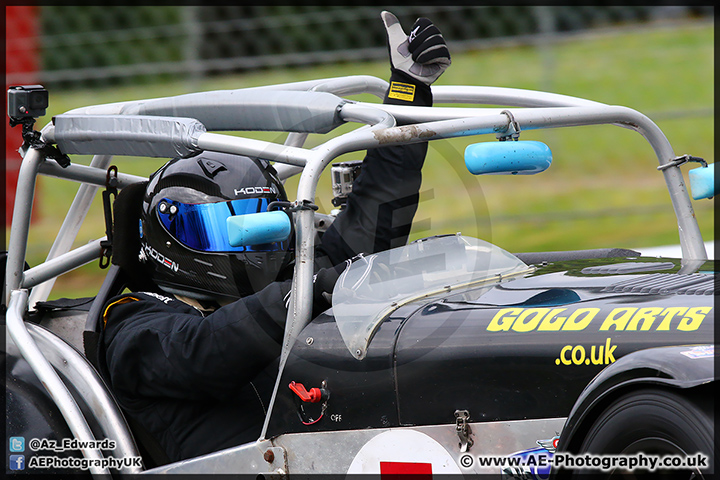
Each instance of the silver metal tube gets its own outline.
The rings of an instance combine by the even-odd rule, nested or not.
[[[542,128],[555,128],[584,125],[617,124],[638,132],[650,143],[661,165],[665,165],[675,157],[671,146],[661,130],[649,118],[634,110],[625,107],[599,105],[578,107],[523,108],[511,111],[523,130]],[[387,144],[404,143],[415,143],[444,138],[502,132],[507,130],[509,120],[507,116],[490,114],[482,117],[474,117],[450,120],[445,120],[377,130],[372,133],[372,138],[361,139],[358,135],[354,148],[365,148]],[[689,260],[707,259],[707,257],[698,224],[679,167],[671,167],[663,171],[677,219],[683,258]],[[300,199],[300,188],[298,194]]]
[[[296,236],[294,276],[285,328],[284,340],[279,362],[279,371],[269,404],[260,439],[265,439],[285,363],[297,336],[311,319],[314,264],[314,212],[310,209],[301,209],[293,214]],[[299,181],[296,204],[300,206],[314,202],[316,190],[320,175],[325,167],[340,154],[360,148],[363,144],[368,143],[372,137],[373,130],[381,130],[395,124],[394,118],[383,111],[369,107],[345,104],[340,111],[341,119],[352,118],[356,121],[376,124],[371,127],[358,129],[331,140],[312,151],[312,155],[304,168]]]
[[[277,172],[279,179],[284,182],[291,177],[301,172],[302,172],[302,167],[292,165],[282,164],[275,164],[274,166]]]
[[[78,188],[78,190],[47,256],[48,261],[70,250],[85,219],[95,196],[98,190],[98,186],[86,183],[82,183]],[[50,277],[48,280],[36,286],[30,294],[29,303],[29,308],[33,309],[37,301],[46,301],[55,283],[55,277]],[[99,169],[106,169],[113,157],[109,155],[95,155],[89,166]]]
[[[296,236],[296,251],[295,266],[290,305],[285,332],[285,339],[283,347],[283,357],[286,359],[294,341],[299,333],[309,320],[312,309],[312,280],[314,272],[314,212],[309,209],[295,212],[294,217]]]
[[[306,201],[314,202],[317,185],[319,178],[323,171],[331,162],[341,154],[353,151],[362,150],[368,147],[378,145],[373,141],[374,133],[394,126],[396,122],[394,117],[386,112],[369,104],[344,104],[339,113],[342,120],[368,124],[368,125],[332,139],[313,149],[307,163],[302,172],[297,194],[298,202]]]
[[[358,108],[362,106],[375,108],[386,112],[393,116],[397,122],[406,124],[474,117],[496,114],[500,114],[505,108],[437,107],[405,106],[401,105],[383,104],[378,104],[359,102],[354,105]]]
[[[312,296],[314,265],[314,212],[309,209],[294,212],[293,217],[295,227],[296,243],[295,266],[289,305],[284,334],[283,347],[280,354],[278,372],[259,440],[265,439],[277,394],[279,389],[283,371],[293,345],[299,333],[309,320],[312,309]]]
[[[285,146],[290,146],[300,148],[302,148],[309,135],[308,133],[290,132],[287,137],[284,143]]]
[[[351,104],[345,104],[340,111],[341,118],[371,124],[371,128],[361,128],[330,140],[313,150],[314,157],[309,160],[300,177],[297,192],[297,202],[299,206],[305,202],[314,203],[318,182],[323,171],[335,158],[344,153],[365,148],[370,145],[375,132],[385,130],[395,125],[395,119],[384,111],[373,108]],[[312,277],[314,270],[314,235],[307,235],[302,237],[298,236],[296,243],[296,258],[293,287],[291,298],[297,298],[292,318],[288,315],[289,326],[285,327],[297,333],[309,322],[312,309]],[[303,231],[314,232],[314,213],[308,209],[296,213],[296,233],[301,228],[308,229]]]
[[[254,156],[271,161],[275,161],[292,165],[304,166],[309,156],[309,151],[299,148],[274,144],[274,143],[219,134],[209,133],[202,133],[198,139],[198,148],[205,150],[243,155]]]
[[[117,443],[112,455],[116,458],[139,457],[139,453],[124,418],[115,401],[110,395],[106,386],[94,368],[77,351],[62,340],[42,327],[32,324],[26,324],[27,329],[47,360],[54,368],[68,379],[91,411],[98,422],[106,438],[113,439]],[[126,473],[139,473],[143,469],[131,466],[120,470]]]
[[[277,172],[279,178],[282,182],[296,174],[301,172],[303,168],[302,166],[283,164],[276,164],[274,166]],[[304,133],[291,132],[288,135],[284,144],[286,146],[290,146],[300,148],[302,148],[309,135],[310,134]]]
[[[6,318],[8,333],[23,357],[28,363],[61,412],[75,438],[83,442],[91,442],[95,440],[92,432],[72,395],[43,354],[25,326],[22,316],[27,306],[28,295],[26,290],[15,290],[11,292]],[[104,457],[99,449],[81,448],[84,457],[95,461],[99,464]],[[90,470],[93,475],[110,475],[109,469],[91,465]]]
[[[396,125],[396,121],[394,117],[382,109],[375,104],[359,103],[349,103],[342,106],[339,113],[341,119],[347,122],[352,122],[363,123],[374,126],[372,128],[385,128]]]
[[[675,154],[668,140],[659,127],[646,116],[630,108],[618,106],[606,106],[597,108],[587,107],[572,109],[569,115],[552,120],[540,116],[534,109],[519,112],[514,116],[520,124],[541,124],[547,126],[564,126],[609,123],[621,124],[639,133],[646,139],[653,149],[660,165],[666,165],[675,158]],[[694,211],[679,166],[664,169],[663,173],[677,219],[683,260],[707,260],[707,255]]]
[[[512,88],[498,87],[466,86],[447,86],[437,85],[432,87],[433,99],[435,104],[448,103],[469,103],[521,107],[548,107],[571,106],[599,106],[604,104],[575,97],[538,91]]]
[[[102,250],[100,244],[103,239],[99,239],[71,251],[59,255],[23,272],[21,287],[28,289],[68,272],[99,258]]]
[[[341,118],[371,124],[373,126],[360,128],[330,140],[312,150],[309,158],[300,178],[297,193],[297,204],[304,202],[314,202],[316,189],[321,173],[335,158],[344,153],[360,150],[380,145],[376,136],[377,132],[389,130],[395,125],[395,119],[384,111],[364,105],[352,104],[345,104],[340,111]],[[300,266],[296,262],[296,269]]]
[[[438,121],[390,128],[367,130],[360,129],[329,141],[315,149],[315,153],[324,158],[334,158],[341,153],[389,144],[414,143],[437,139],[502,132],[507,130],[509,120],[506,114],[490,114],[482,116]],[[634,110],[625,107],[598,105],[575,107],[525,108],[513,110],[513,114],[523,130],[542,128],[554,128],[584,125],[617,124],[637,131],[650,143],[661,165],[665,165],[675,157],[672,147],[660,129],[646,116]],[[687,260],[707,259],[697,220],[679,168],[671,167],[663,171],[677,219],[683,258]],[[313,200],[317,179],[326,163],[313,160],[305,168],[298,187],[298,200]],[[353,105],[357,112],[363,106]]]
[[[323,171],[331,161],[343,153],[364,148],[370,143],[374,130],[385,130],[387,126],[394,125],[394,120],[390,115],[376,109],[361,108],[352,108],[346,113],[360,119],[379,122],[370,128],[362,128],[330,140],[313,151],[314,157],[309,160],[300,177],[297,192],[297,204],[314,203],[318,182]],[[314,235],[298,236],[296,243],[296,260],[294,274],[295,281],[293,285],[291,298],[297,298],[292,318],[288,315],[289,328],[298,332],[309,322],[312,308],[312,277],[314,269]],[[302,210],[295,213],[296,219],[296,233],[302,228],[308,229],[303,231],[314,232],[314,213],[310,210]],[[341,111],[341,117],[345,113],[345,106]]]
[[[30,148],[26,153],[19,170],[8,249],[8,256],[6,265],[5,304],[10,301],[10,292],[19,288],[21,282],[26,253],[34,194],[39,165],[44,161],[44,156],[36,149]]]
[[[662,169],[663,174],[677,219],[683,264],[701,260],[708,260],[702,236],[686,186],[681,169],[677,166]],[[661,130],[649,119],[643,115],[635,112],[643,120],[637,124],[637,131],[643,135],[654,148],[660,165],[665,165],[671,162],[676,156],[671,145]]]
[[[367,130],[360,129],[332,140],[316,148],[314,152],[325,159],[334,158],[341,153],[389,144],[412,143],[445,138],[493,133],[507,130],[508,118],[504,115],[491,114],[482,116],[438,121],[406,126]],[[552,128],[584,125],[607,124],[617,124],[640,132],[651,145],[661,165],[668,163],[674,156],[671,146],[660,129],[647,117],[634,110],[624,107],[591,104],[586,106],[565,107],[529,108],[513,111],[514,116],[524,130],[539,128]],[[705,259],[706,255],[696,218],[680,173],[677,167],[665,169],[664,174],[678,222],[684,259]],[[298,200],[313,200],[315,179],[326,165],[322,160],[306,166],[298,190]],[[281,147],[275,147],[279,150],[267,152],[272,154],[270,159],[292,163],[287,152]],[[349,104],[346,115],[350,118],[368,106]],[[247,153],[248,149],[240,147],[236,153]],[[347,110],[345,105],[340,112]],[[267,144],[260,142],[265,149]],[[545,96],[539,95],[540,100]]]
[[[508,116],[498,114],[479,117],[472,117],[399,126],[384,126],[379,124],[370,128],[361,128],[354,131],[332,139],[312,150],[315,155],[305,168],[298,189],[298,198],[310,198],[314,196],[314,185],[317,181],[319,174],[334,158],[344,153],[382,146],[417,143],[446,138],[487,134],[505,131],[508,125]]]
[[[371,76],[361,75],[358,76],[331,78],[320,81],[310,89],[314,91],[321,91],[331,93],[339,96],[366,93],[372,94],[379,98],[383,99],[389,85],[387,81]]]
[[[105,186],[107,170],[78,164],[72,164],[64,168],[53,161],[47,161],[40,165],[39,173],[43,175],[90,184],[97,186]],[[141,182],[147,180],[147,177],[140,176],[118,172],[117,176],[118,186],[121,189],[131,184]]]

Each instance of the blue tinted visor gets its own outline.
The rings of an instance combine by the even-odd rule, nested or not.
[[[231,246],[228,239],[227,220],[231,216],[255,213],[266,212],[268,204],[272,199],[262,198],[250,198],[223,202],[199,204],[186,204],[164,198],[157,204],[156,211],[161,223],[173,237],[186,247],[194,250],[206,252],[258,252],[281,251],[287,250],[289,241],[247,246]]]

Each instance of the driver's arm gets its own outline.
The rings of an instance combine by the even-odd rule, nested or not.
[[[259,292],[227,305],[206,316],[194,308],[174,298],[150,293],[134,293],[112,299],[104,315],[105,326],[102,341],[106,350],[107,372],[113,390],[125,398],[171,398],[184,399],[229,398],[278,357],[281,351],[286,313],[286,299],[291,287],[291,281],[273,283]]]
[[[318,251],[318,261],[322,266],[335,265],[360,253],[372,253],[407,244],[413,219],[417,210],[422,176],[421,171],[429,145],[425,143],[389,146],[369,150],[363,162],[361,172],[354,182],[346,206],[323,236]],[[450,55],[445,41],[438,28],[425,18],[420,18],[415,22],[409,36],[405,34],[396,17],[388,12],[382,12],[382,18],[386,28],[391,62],[390,85],[383,102],[389,104],[415,106],[432,106],[433,100],[430,86],[450,64]]]

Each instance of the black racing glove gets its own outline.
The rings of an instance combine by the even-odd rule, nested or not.
[[[319,313],[329,308],[332,304],[332,293],[335,285],[339,277],[349,265],[352,261],[348,260],[333,267],[325,268],[318,270],[313,279],[313,311]]]
[[[381,15],[386,29],[392,72],[400,72],[427,86],[435,82],[451,63],[450,53],[445,40],[440,31],[429,19],[422,17],[417,19],[412,28],[410,34],[406,35],[396,16],[384,10]]]

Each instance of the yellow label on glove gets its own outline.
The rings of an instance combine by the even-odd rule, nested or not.
[[[405,83],[395,82],[391,82],[388,97],[395,99],[411,102],[414,100],[415,90],[415,85]]]

